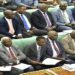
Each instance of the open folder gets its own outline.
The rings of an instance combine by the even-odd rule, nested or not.
[[[0,71],[11,71],[12,67],[22,70],[29,68],[31,65],[26,64],[22,63],[12,66],[0,66]]]
[[[62,61],[62,60],[51,58],[46,58],[42,63],[42,64],[47,65],[55,65],[60,62]]]
[[[22,70],[29,68],[31,65],[26,64],[22,63],[20,63],[20,64],[12,66],[12,67]]]
[[[11,66],[0,66],[0,71],[11,71]]]

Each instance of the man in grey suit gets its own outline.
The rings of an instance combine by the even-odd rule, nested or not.
[[[26,58],[26,54],[25,56],[24,53],[18,49],[13,46],[12,44],[12,40],[8,37],[4,37],[1,39],[0,52],[0,58],[4,59],[3,60],[4,65],[16,65],[20,63],[24,63],[33,64],[38,64],[38,62],[33,61],[27,57]],[[23,72],[23,71],[22,71],[15,68],[10,71],[10,74],[9,73],[9,71],[7,75],[11,75],[17,75]],[[29,69],[27,70],[23,70],[26,71],[27,71],[30,70],[29,71],[34,69],[31,68],[33,67],[29,67]]]
[[[65,53],[66,51],[67,56],[75,60],[75,31],[70,32],[72,33],[66,35],[61,41],[64,47]]]
[[[62,30],[60,31],[67,30],[72,30],[72,28],[75,29],[75,27],[73,25],[75,24],[75,20],[74,22],[71,11],[68,9],[67,8],[67,3],[62,3],[59,5],[59,9],[58,9],[52,13],[54,20],[58,28],[58,30]]]

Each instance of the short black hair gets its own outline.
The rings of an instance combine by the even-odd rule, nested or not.
[[[38,36],[36,39],[36,41],[39,41],[40,39],[44,39],[46,38],[42,36]]]
[[[21,3],[22,4],[18,4],[16,9],[20,9],[22,7],[27,7],[25,5]]]

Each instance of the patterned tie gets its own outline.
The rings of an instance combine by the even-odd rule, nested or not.
[[[10,57],[13,59],[17,59],[17,58],[13,50],[9,47]]]
[[[26,19],[25,21],[24,15],[21,15],[21,18],[24,24],[24,28],[27,30],[29,30],[30,29],[28,25]]]
[[[37,59],[39,62],[40,58],[40,53],[41,47],[39,45],[37,55]]]
[[[58,56],[60,53],[59,47],[57,45],[55,41],[52,41],[54,48],[57,53]]]
[[[52,27],[50,26],[52,25],[50,20],[47,14],[48,13],[44,13],[44,17],[46,21],[48,27]]]

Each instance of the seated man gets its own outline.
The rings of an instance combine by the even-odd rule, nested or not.
[[[48,34],[47,43],[46,41],[46,45],[47,49],[46,47],[48,55],[51,57],[56,57],[57,59],[57,57],[61,58],[65,58],[65,55],[63,45],[57,40],[58,34],[56,31],[49,31]]]
[[[12,40],[8,37],[5,37],[1,38],[0,52],[0,58],[3,59],[3,63],[2,64],[4,63],[5,64],[1,66],[7,65],[11,65],[10,66],[16,65],[22,63],[35,64],[39,64],[39,62],[33,61],[27,57],[26,58],[26,54],[25,56],[24,53],[13,45],[12,42]],[[33,70],[32,66],[28,67],[30,68],[27,68],[27,70],[21,70],[16,68],[12,68],[10,72],[7,72],[8,75],[17,75],[15,74],[19,75],[19,73],[23,73],[21,72],[26,71],[24,72]]]
[[[50,13],[51,12],[47,12],[48,6],[47,4],[39,4],[38,9],[38,10],[32,13],[31,17],[31,21],[35,28],[36,27],[38,29],[44,30],[47,31],[57,28],[55,26],[55,24]]]
[[[31,45],[24,49],[24,53],[26,53],[27,57],[28,57],[33,60],[36,61],[42,62],[47,56],[46,57],[46,52],[44,47],[46,43],[45,38],[41,36],[38,36],[36,39],[36,43],[31,44]],[[41,66],[37,67],[36,65],[35,69],[41,69],[42,67]],[[26,52],[25,50],[26,48]]]
[[[74,22],[71,11],[68,9],[67,8],[67,3],[62,3],[59,5],[59,9],[55,10],[57,11],[52,12],[52,15],[57,26],[59,31],[68,30],[72,30],[72,28],[75,29],[75,27],[73,27],[71,26],[75,24],[75,20]]]
[[[61,41],[64,47],[66,53],[68,57],[69,57],[75,60],[75,43],[74,45],[75,41],[74,42],[75,38],[75,31],[73,31],[69,34],[65,35],[65,36]]]
[[[16,10],[17,11],[15,15],[16,19],[20,22],[19,23],[23,37],[26,38],[24,37],[29,37],[34,35],[38,35],[36,36],[41,35],[46,35],[47,33],[48,32],[40,29],[35,28],[31,23],[31,17],[29,13],[27,12],[26,11],[26,6],[21,4],[20,6],[19,4]]]
[[[68,57],[65,53],[64,48],[61,42],[57,40],[58,34],[56,31],[49,31],[48,33],[48,37],[46,43],[45,49],[46,51],[46,55],[47,57],[51,57],[57,59],[65,60],[65,63],[74,63],[74,61]],[[60,63],[57,65],[62,65],[63,63],[62,64]]]
[[[22,38],[21,29],[18,22],[14,17],[14,15],[13,11],[9,10],[5,10],[4,12],[4,16],[0,21],[0,34],[5,35],[3,36],[7,36],[13,38]]]

